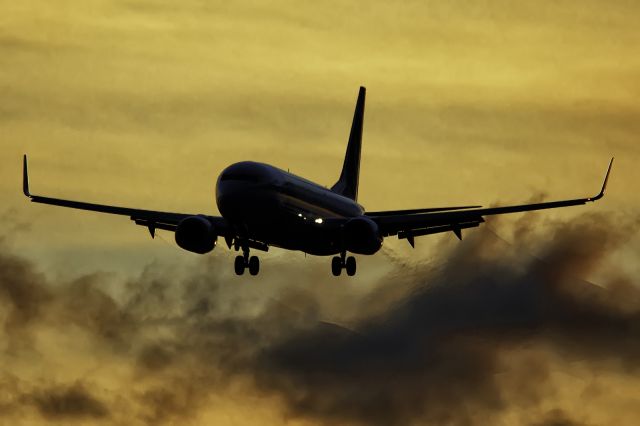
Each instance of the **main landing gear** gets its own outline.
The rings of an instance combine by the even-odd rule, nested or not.
[[[246,268],[248,268],[250,274],[254,276],[259,273],[260,265],[259,258],[256,256],[249,256],[249,250],[245,250],[243,254],[236,256],[234,264],[235,273],[242,276]]]
[[[356,259],[352,256],[346,257],[346,252],[341,252],[340,256],[336,256],[332,258],[331,267],[332,272],[334,276],[340,276],[342,269],[346,269],[347,276],[353,276],[356,272]]]

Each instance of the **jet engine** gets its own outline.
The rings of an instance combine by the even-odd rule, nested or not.
[[[175,240],[178,246],[185,250],[201,254],[208,253],[214,249],[217,241],[217,236],[210,221],[202,216],[191,216],[180,221],[175,232]]]
[[[343,233],[344,242],[346,250],[358,254],[370,255],[375,253],[381,248],[383,240],[379,232],[377,224],[372,220],[366,217],[357,217],[349,220],[344,226]]]

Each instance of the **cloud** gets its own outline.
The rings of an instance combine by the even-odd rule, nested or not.
[[[35,406],[45,419],[53,420],[83,418],[92,418],[99,419],[109,416],[109,409],[100,401],[93,396],[81,384],[77,383],[70,386],[52,387],[40,390],[31,395],[23,397]]]
[[[368,424],[405,424],[422,419],[438,424],[482,424],[478,419],[506,409],[514,397],[534,397],[534,403],[544,399],[546,368],[544,359],[509,373],[519,377],[508,389],[498,379],[504,367],[502,357],[520,345],[535,342],[592,362],[612,357],[621,361],[628,373],[636,373],[639,351],[637,323],[640,318],[640,304],[622,312],[616,293],[582,280],[610,251],[624,240],[624,235],[612,231],[608,223],[598,216],[587,216],[577,223],[558,225],[540,255],[524,264],[486,230],[473,235],[465,245],[451,253],[440,270],[421,277],[415,290],[406,300],[379,316],[367,319],[356,326],[358,333],[347,333],[342,329],[321,324],[292,332],[282,339],[262,349],[256,366],[257,382],[264,389],[278,391],[288,399],[290,409],[301,415]],[[625,289],[637,296],[638,288],[630,286]],[[534,387],[543,388],[536,396]]]
[[[42,315],[42,307],[51,297],[50,290],[43,285],[44,277],[33,270],[33,265],[21,258],[14,255],[3,252],[0,255],[0,299],[6,310],[3,325],[4,332],[9,338],[18,337],[34,322]]]
[[[398,269],[378,277],[373,290],[346,308],[357,311],[346,326],[326,320],[341,304],[321,296],[332,287],[313,290],[306,281],[295,287],[299,274],[283,265],[273,299],[234,290],[216,257],[204,259],[186,273],[151,267],[123,286],[123,294],[117,298],[106,291],[106,274],[91,274],[60,283],[38,272],[35,265],[11,253],[5,245],[0,252],[0,303],[7,313],[3,318],[3,334],[13,342],[1,356],[7,362],[20,365],[17,359],[39,353],[39,363],[60,363],[60,355],[42,336],[49,333],[86,352],[73,354],[83,363],[89,357],[106,369],[125,369],[114,376],[96,366],[94,373],[69,374],[65,382],[46,371],[18,369],[13,387],[3,386],[6,395],[31,395],[4,400],[5,413],[24,413],[25,407],[35,406],[43,418],[84,416],[110,421],[118,413],[126,413],[142,423],[193,422],[210,412],[213,399],[275,397],[279,402],[270,408],[287,418],[331,424],[487,424],[510,413],[528,424],[572,424],[560,396],[562,380],[555,371],[577,360],[607,378],[622,373],[637,381],[639,353],[640,292],[632,279],[611,273],[611,282],[602,287],[586,281],[634,232],[618,232],[609,219],[600,215],[583,215],[577,222],[552,224],[549,232],[535,232],[533,227],[516,226],[517,242],[508,245],[487,227],[469,234],[463,243],[443,252],[439,264],[419,266],[414,272]],[[550,398],[557,398],[559,411],[546,412]],[[406,286],[402,293],[385,290],[398,285]],[[366,297],[385,298],[370,306]],[[321,283],[312,270],[309,280]],[[524,255],[534,249],[536,256]]]
[[[563,411],[558,409],[554,409],[549,412],[545,415],[543,420],[539,422],[532,423],[531,426],[587,426],[587,424],[581,422],[575,421]]]

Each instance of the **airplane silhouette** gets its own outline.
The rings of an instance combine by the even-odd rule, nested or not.
[[[603,198],[613,161],[612,157],[600,192],[593,197],[529,204],[484,208],[480,206],[464,206],[384,211],[366,211],[357,201],[361,146],[366,88],[360,87],[342,171],[337,182],[329,189],[283,170],[267,164],[249,161],[235,163],[223,170],[216,182],[216,200],[221,216],[154,211],[97,204],[32,195],[29,190],[27,156],[23,157],[23,192],[33,202],[127,216],[136,224],[147,227],[153,238],[157,229],[175,232],[175,241],[182,249],[201,254],[209,253],[215,248],[218,237],[223,238],[229,249],[242,250],[242,255],[235,256],[235,274],[242,275],[247,267],[251,275],[257,275],[260,268],[259,257],[250,255],[250,250],[268,251],[271,246],[322,256],[332,256],[331,268],[333,275],[338,276],[344,268],[350,277],[356,273],[356,259],[346,253],[372,255],[381,249],[384,237],[397,236],[415,247],[415,237],[450,231],[462,240],[462,230],[478,226],[484,222],[484,216],[580,205]]]

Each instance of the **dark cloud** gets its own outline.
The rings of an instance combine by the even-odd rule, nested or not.
[[[405,424],[422,419],[438,424],[482,424],[485,416],[503,410],[514,397],[537,402],[548,389],[536,394],[536,387],[545,386],[546,366],[542,360],[534,360],[511,374],[519,378],[509,389],[496,379],[504,368],[501,357],[506,352],[528,342],[544,342],[581,359],[595,361],[605,358],[619,358],[631,372],[636,371],[639,351],[637,323],[640,318],[640,304],[630,310],[620,311],[616,294],[582,280],[624,237],[611,231],[608,223],[596,215],[572,224],[558,226],[538,258],[521,264],[508,253],[514,248],[500,243],[490,232],[481,231],[453,253],[441,269],[421,278],[422,285],[402,303],[379,316],[365,320],[357,326],[359,333],[345,333],[342,329],[319,325],[295,331],[260,351],[255,371],[259,387],[271,391],[276,390],[286,397],[292,410],[299,415],[372,424]],[[638,294],[637,288],[627,287],[627,291]]]
[[[34,271],[33,265],[23,259],[2,250],[0,250],[0,304],[7,313],[2,325],[6,336],[12,341],[23,337],[30,324],[37,320],[42,314],[42,306],[51,299],[51,291],[44,285],[45,279],[43,275]],[[0,244],[0,249],[5,248]]]
[[[107,293],[105,274],[93,274],[58,283],[37,272],[34,265],[2,249],[0,255],[0,303],[9,310],[3,324],[6,337],[27,339],[40,328],[68,330],[71,325],[92,342],[87,357],[113,357],[115,363],[128,365],[132,372],[117,387],[126,400],[74,379],[70,384],[47,388],[18,377],[16,387],[2,387],[7,394],[33,395],[27,400],[45,416],[79,416],[109,418],[122,409],[148,424],[197,419],[198,413],[211,407],[212,397],[235,391],[239,379],[245,384],[242,392],[278,397],[287,416],[330,424],[415,424],[470,425],[491,423],[510,411],[526,408],[538,411],[538,424],[578,424],[563,411],[543,412],[542,403],[555,396],[554,357],[584,362],[603,375],[610,371],[636,375],[640,350],[640,292],[631,279],[618,272],[602,288],[586,281],[628,237],[633,227],[615,227],[603,216],[587,215],[574,222],[548,225],[544,234],[517,222],[515,244],[506,243],[486,227],[470,233],[462,243],[442,252],[442,262],[408,271],[396,268],[373,284],[377,288],[348,308],[357,311],[348,327],[323,320],[336,302],[318,296],[332,287],[312,288],[303,283],[296,287],[300,275],[284,268],[280,281],[291,282],[278,290],[274,300],[240,292],[220,269],[226,266],[218,256],[204,259],[185,274],[156,267],[146,268],[140,276],[125,283],[120,299]],[[19,411],[21,406],[0,399],[6,413]],[[405,292],[387,291],[401,284]],[[46,347],[32,346],[46,355]],[[19,356],[23,349],[19,346],[12,352]],[[377,298],[376,303],[365,303],[368,298]]]
[[[134,339],[135,333],[139,326],[139,321],[123,308],[101,287],[106,281],[101,274],[94,274],[81,277],[69,283],[63,283],[64,287],[58,292],[53,311],[54,320],[64,324],[80,327],[114,348],[122,349],[131,344]]]
[[[40,390],[31,395],[25,396],[28,401],[36,406],[41,415],[47,419],[52,420],[83,418],[91,418],[98,419],[108,417],[109,411],[107,407],[80,384],[76,383],[71,386],[57,386]]]
[[[203,389],[199,387],[199,381],[190,382],[188,379],[171,382],[171,386],[162,385],[150,387],[135,399],[141,404],[143,413],[141,416],[147,424],[157,424],[167,422],[185,420],[193,418],[201,407],[203,395],[211,392],[211,389]]]
[[[587,426],[587,424],[577,421],[573,420],[568,414],[563,411],[559,409],[554,409],[547,413],[542,421],[532,423],[531,426]]]

